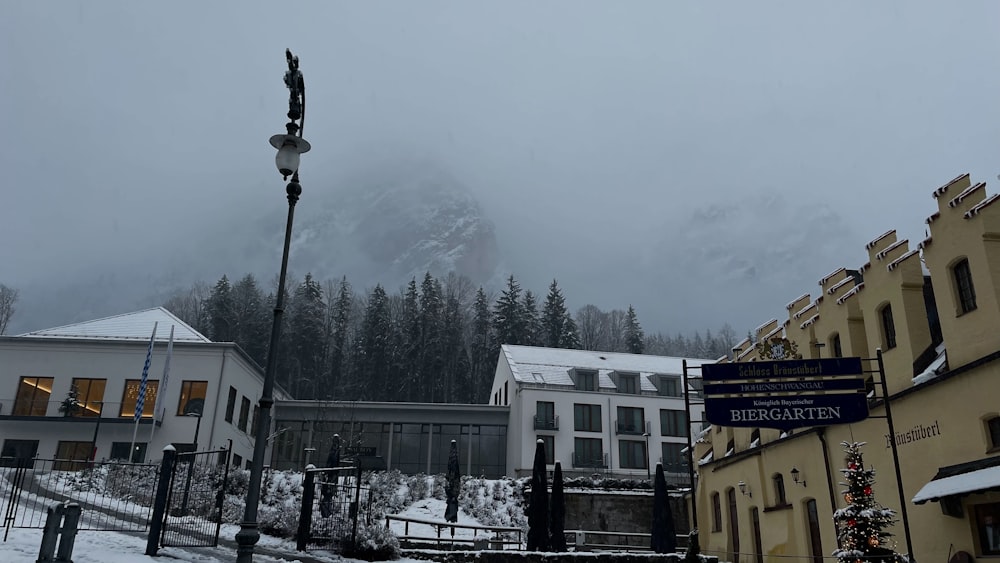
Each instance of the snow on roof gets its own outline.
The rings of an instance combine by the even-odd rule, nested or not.
[[[21,334],[20,337],[35,338],[65,338],[115,340],[149,340],[155,323],[157,326],[156,341],[169,341],[170,327],[174,326],[174,340],[178,342],[212,342],[210,340],[163,307],[153,308],[119,315]]]
[[[887,266],[888,271],[893,271],[897,267],[903,262],[909,258],[913,256],[918,254],[918,250],[914,249],[909,251],[898,258],[889,263]]]
[[[791,310],[797,303],[803,299],[806,299],[810,297],[809,293],[805,293],[803,294],[787,304],[786,307],[787,310]]]
[[[933,198],[938,198],[942,195],[954,184],[965,178],[969,177],[969,173],[965,173],[958,176],[942,186],[936,189],[933,193]]]
[[[855,295],[864,289],[864,282],[861,282],[849,291],[835,301],[839,305],[844,304],[851,296]]]
[[[1000,466],[994,466],[933,480],[924,485],[912,499],[913,503],[920,504],[950,496],[966,494],[1000,488]]]
[[[995,194],[991,196],[973,207],[962,216],[966,219],[969,219],[976,215],[984,208],[990,205],[994,202],[999,198],[1000,198],[1000,194]]]
[[[574,386],[570,373],[573,369],[596,370],[599,375],[599,388],[616,388],[611,376],[615,372],[628,372],[640,374],[640,382],[642,391],[655,391],[656,387],[647,376],[658,374],[671,375],[680,375],[683,371],[683,360],[687,360],[691,368],[713,360],[593,351],[549,348],[504,344],[501,349],[517,382],[536,383],[539,376],[545,384]]]
[[[795,313],[793,314],[793,318],[798,319],[804,315],[806,311],[807,311],[811,308],[816,307],[816,301],[811,302]]]
[[[800,329],[805,329],[809,326],[816,322],[819,318],[819,313],[815,314],[806,321],[804,322],[800,325]]]
[[[870,250],[877,245],[879,241],[891,235],[895,234],[896,231],[894,229],[890,229],[876,238],[872,240],[866,244],[866,250]]]
[[[973,193],[985,187],[985,182],[981,182],[970,186],[964,190],[956,197],[949,201],[948,205],[953,208],[960,204],[963,200]]]
[[[881,251],[876,254],[876,259],[880,260],[884,259],[890,252],[900,246],[906,245],[909,241],[906,239],[901,239],[891,244]]]
[[[842,280],[830,287],[827,291],[828,294],[832,295],[843,286],[849,283],[857,281],[853,276],[847,276]]]
[[[779,321],[776,319],[771,319],[760,325],[754,329],[754,333],[758,333],[765,329],[768,326],[773,323],[777,323]]]
[[[912,378],[913,385],[918,385],[936,377],[945,369],[947,360],[947,353],[944,343],[940,343],[935,349],[937,356],[923,372]]]
[[[847,269],[843,267],[841,267],[836,270],[825,276],[819,280],[818,285],[823,286],[831,279],[836,275],[842,271]]]

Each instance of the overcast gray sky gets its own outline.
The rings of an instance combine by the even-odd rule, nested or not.
[[[0,283],[25,287],[41,278],[85,276],[97,269],[134,268],[143,254],[160,252],[221,215],[248,208],[283,210],[283,188],[266,138],[282,130],[287,94],[281,80],[286,46],[299,55],[307,86],[306,137],[315,148],[303,158],[304,207],[315,190],[328,189],[348,170],[371,157],[420,157],[440,162],[474,191],[493,220],[504,259],[525,286],[541,292],[555,276],[575,307],[589,302],[608,309],[635,302],[647,327],[681,330],[733,323],[739,330],[785,312],[782,306],[836,267],[863,264],[865,242],[891,227],[919,243],[925,217],[934,211],[933,188],[966,171],[995,191],[1000,167],[1000,3],[992,1],[770,2],[218,2],[137,3],[132,1],[59,3],[8,0],[0,4],[0,168],[4,172],[0,220]],[[742,280],[703,263],[705,247],[763,254],[785,237],[822,255],[799,259],[779,252],[756,262],[756,274]]]

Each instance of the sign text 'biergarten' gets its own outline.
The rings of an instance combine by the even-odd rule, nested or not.
[[[863,368],[860,358],[805,359],[719,364],[705,364],[701,365],[704,387],[706,418],[710,423],[723,426],[776,428],[781,430],[855,422],[868,418],[868,403],[865,391]]]

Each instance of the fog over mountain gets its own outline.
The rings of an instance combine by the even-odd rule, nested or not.
[[[286,206],[268,137],[283,131],[288,95],[282,81],[287,47],[299,56],[308,94],[304,134],[314,148],[301,158],[303,196],[297,210],[290,270],[297,276],[346,277],[360,291],[381,282],[392,293],[411,276],[455,268],[485,285],[512,272],[525,288],[541,294],[557,278],[572,311],[591,303],[605,310],[635,306],[646,331],[690,332],[730,324],[739,332],[784,313],[784,305],[837,267],[863,264],[865,242],[893,227],[915,247],[935,206],[932,190],[965,171],[995,194],[1000,166],[1000,75],[995,72],[1000,46],[1000,5],[992,0],[807,3],[786,1],[701,3],[572,1],[406,2],[305,2],[297,6],[256,1],[156,5],[112,0],[71,5],[22,1],[5,2],[0,23],[0,131],[0,282],[21,291],[9,334],[156,305],[179,288],[251,272],[268,288],[278,274]]]

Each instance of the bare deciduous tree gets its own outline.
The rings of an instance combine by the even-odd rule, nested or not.
[[[18,299],[18,290],[2,284],[0,284],[0,335],[5,334],[9,322],[16,310],[14,306]]]

